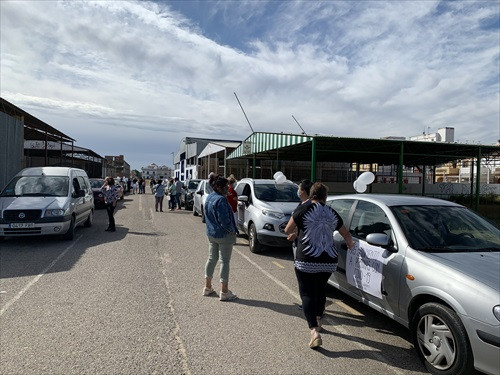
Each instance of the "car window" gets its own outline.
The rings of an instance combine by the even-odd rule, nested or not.
[[[104,183],[104,180],[90,180],[91,187],[93,188],[100,189]]]
[[[197,188],[199,183],[199,181],[189,181],[188,188],[188,189],[192,189],[193,190]]]
[[[357,238],[366,239],[367,234],[376,233],[384,233],[391,237],[392,235],[392,230],[390,222],[385,213],[379,206],[373,203],[364,201],[359,201],[354,212],[349,228],[350,233]]]
[[[236,187],[236,189],[235,190],[238,196],[243,195],[249,195],[247,194],[243,194],[243,193],[245,189],[248,185],[247,183],[239,183]],[[247,191],[250,192],[250,188],[248,186]]]
[[[256,198],[262,201],[271,202],[300,202],[300,198],[297,196],[297,192],[298,186],[294,184],[286,184],[254,184],[254,193]]]
[[[349,200],[340,199],[336,200],[333,200],[325,202],[334,209],[339,215],[342,219],[344,223],[346,223],[348,218],[349,213],[354,202],[354,200]]]
[[[76,177],[78,178],[79,186],[80,184],[81,189],[88,190],[88,186],[84,178],[80,176]]]
[[[19,176],[12,179],[2,192],[1,196],[68,196],[68,177],[64,176]]]
[[[478,215],[463,207],[439,206],[398,206],[390,208],[399,222],[411,247],[418,250],[439,251],[500,251],[500,231],[493,225]]]

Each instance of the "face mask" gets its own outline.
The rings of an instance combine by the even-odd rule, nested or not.
[[[301,197],[300,190],[297,190],[297,195],[300,199]]]

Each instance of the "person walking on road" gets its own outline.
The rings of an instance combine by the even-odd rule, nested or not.
[[[114,179],[110,177],[106,177],[105,182],[101,188],[101,192],[103,193],[105,202],[105,206],[107,211],[108,217],[108,223],[109,221],[108,228],[104,231],[109,231],[113,232],[116,231],[115,224],[114,215],[114,211],[116,207],[118,199],[118,190],[115,184]]]
[[[328,280],[332,273],[336,271],[338,259],[338,253],[333,241],[333,233],[336,229],[344,238],[350,250],[355,245],[350,234],[343,224],[342,219],[335,210],[326,204],[328,189],[324,184],[318,182],[313,184],[310,191],[309,200],[299,206],[294,212],[285,229],[286,234],[292,234],[298,229],[297,240],[297,248],[294,261],[295,271],[298,282],[303,309],[311,333],[309,348],[316,348],[322,345],[322,339],[320,334],[321,326],[321,319],[324,313],[326,300],[326,295],[325,291]]]
[[[212,295],[215,291],[212,287],[212,279],[216,264],[220,257],[220,273],[221,291],[219,297],[220,301],[229,301],[238,298],[228,288],[229,273],[231,256],[238,232],[231,207],[226,198],[228,187],[228,182],[226,178],[218,175],[214,175],[210,177],[209,183],[214,191],[207,196],[204,209],[206,222],[206,231],[209,243],[209,256],[205,266],[205,286],[203,290],[203,295],[206,296]]]
[[[299,183],[298,188],[297,194],[301,202],[298,205],[296,209],[298,209],[301,205],[309,200],[310,188],[311,190],[312,182],[308,179],[304,179]],[[292,250],[295,257],[295,255],[297,247],[297,233],[298,235],[297,228],[293,233],[288,235],[287,239],[292,242]]]
[[[163,203],[165,192],[165,185],[163,184],[161,179],[159,179],[156,185],[152,187],[152,190],[155,196],[155,209],[157,213],[158,211],[158,207],[160,208],[160,212],[163,212]]]
[[[227,177],[228,183],[228,191],[226,199],[227,198],[228,202],[231,207],[235,219],[236,224],[238,219],[237,215],[237,211],[238,197],[236,192],[234,189],[236,181],[236,180],[233,175],[231,175]]]

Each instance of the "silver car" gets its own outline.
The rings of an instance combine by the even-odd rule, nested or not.
[[[283,231],[288,222],[293,211],[301,201],[297,195],[298,185],[290,181],[286,181],[282,184],[278,184],[272,179],[254,179],[246,178],[239,181],[235,189],[238,196],[238,227],[249,236],[249,249],[255,253],[263,252],[264,246],[291,246],[291,242],[286,239],[288,235]]]
[[[193,215],[196,216],[201,215],[202,221],[204,224],[205,222],[204,206],[207,197],[213,190],[211,186],[209,185],[208,180],[201,180],[198,185],[193,197]]]
[[[470,374],[474,368],[489,374],[500,374],[500,232],[496,226],[464,207],[444,200],[400,195],[383,195],[360,194],[329,197],[327,203],[338,212],[358,245],[356,249],[347,252],[345,243],[339,233],[335,231],[334,238],[339,254],[338,270],[329,280],[330,284],[409,328],[418,354],[429,371],[435,374]]]
[[[86,172],[82,169],[63,167],[33,167],[22,170],[9,182],[0,195],[0,240],[12,236],[57,235],[62,235],[64,239],[73,240],[75,233],[75,227],[82,224],[87,227],[91,226],[93,221],[94,201],[92,189]]]

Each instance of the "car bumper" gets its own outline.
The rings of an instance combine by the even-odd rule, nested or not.
[[[0,236],[25,236],[48,235],[55,235],[62,234],[66,233],[70,226],[71,221],[69,219],[68,221],[58,222],[51,222],[35,223],[33,228],[10,228],[8,224],[0,224]]]
[[[269,231],[262,232],[262,231],[257,233],[257,239],[262,245],[276,247],[290,247],[292,246],[292,242],[287,240],[287,237],[274,235],[272,233],[271,235]]]
[[[500,325],[492,326],[468,317],[461,316],[469,336],[474,358],[474,364],[476,369],[488,374],[497,374],[500,367]]]

